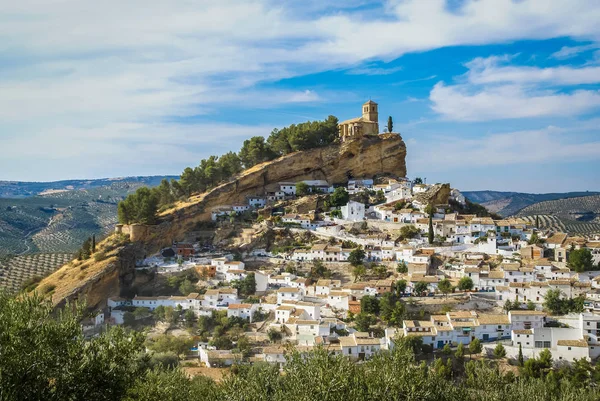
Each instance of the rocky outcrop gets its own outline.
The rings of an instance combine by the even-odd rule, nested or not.
[[[68,302],[79,301],[84,301],[89,309],[94,309],[105,306],[107,297],[120,296],[125,291],[131,287],[135,279],[135,266],[136,260],[144,256],[144,246],[140,243],[121,245],[108,252],[105,259],[99,260],[92,258],[86,261],[74,261],[62,267],[41,281],[37,290],[45,293],[44,288],[51,289],[52,302],[57,306],[62,307]],[[103,247],[103,242],[98,245]]]
[[[245,171],[233,180],[178,204],[172,209],[168,210],[161,215],[161,223],[154,226],[144,226],[136,225],[123,227],[123,232],[131,234],[131,240],[143,242],[150,250],[155,250],[175,240],[179,240],[199,222],[209,220],[211,211],[214,207],[246,202],[246,196],[263,194],[269,185],[284,181],[296,182],[302,180],[325,180],[332,184],[343,184],[353,177],[406,176],[406,147],[399,134],[383,134],[378,136],[363,137],[355,140],[301,152],[296,152],[268,162],[257,165]]]
[[[436,184],[430,187],[426,192],[415,194],[413,198],[424,204],[441,205],[448,204],[449,197],[451,191],[450,184],[446,183],[447,184]]]

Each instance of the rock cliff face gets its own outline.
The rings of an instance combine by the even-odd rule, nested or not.
[[[137,243],[118,246],[107,253],[106,258],[98,261],[93,258],[82,262],[75,261],[65,265],[41,281],[37,290],[46,293],[45,289],[52,289],[50,295],[55,306],[62,307],[69,301],[85,301],[90,310],[104,306],[108,297],[121,295],[122,291],[130,288],[135,279],[135,262],[145,254],[143,244]],[[101,242],[98,246],[102,246],[106,242]]]
[[[451,191],[450,184],[446,183],[447,184],[436,184],[430,187],[426,192],[422,193],[415,194],[414,199],[420,201],[421,203],[428,204],[438,205],[443,204],[447,204]]]
[[[384,134],[377,136],[365,137],[343,143],[306,151],[293,153],[274,160],[257,165],[245,171],[234,180],[223,184],[206,193],[195,196],[167,211],[161,217],[161,223],[155,226],[145,226],[135,225],[123,227],[123,231],[131,235],[131,240],[143,242],[150,251],[156,250],[160,247],[169,244],[174,240],[179,240],[199,222],[209,220],[211,216],[211,210],[216,206],[246,203],[246,196],[263,194],[269,185],[284,181],[296,182],[302,180],[325,180],[332,184],[346,183],[349,178],[367,178],[386,175],[401,177],[406,176],[406,166],[405,162],[406,148],[402,138],[397,134]]]
[[[281,181],[326,180],[332,184],[346,183],[349,178],[387,176],[406,177],[406,146],[398,134],[384,134],[376,137],[365,137],[341,144],[290,154],[272,161],[263,163],[245,171],[233,180],[178,204],[172,209],[165,211],[160,217],[160,224],[154,226],[132,225],[122,227],[122,232],[130,235],[131,244],[119,247],[110,252],[104,260],[98,261],[91,259],[82,263],[74,262],[64,266],[41,282],[40,287],[52,288],[52,301],[59,306],[70,300],[85,300],[90,308],[104,306],[107,297],[120,295],[131,287],[135,280],[135,260],[175,241],[180,240],[188,233],[194,230],[199,222],[210,220],[212,207],[244,203],[248,195],[262,195],[268,187]]]

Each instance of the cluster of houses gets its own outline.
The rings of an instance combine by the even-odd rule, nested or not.
[[[508,357],[517,358],[520,348],[525,358],[537,357],[543,349],[550,349],[556,363],[569,362],[578,359],[594,360],[600,356],[600,315],[585,313],[567,316],[557,320],[550,318],[542,311],[514,310],[504,314],[488,314],[475,311],[457,311],[431,316],[427,321],[404,320],[401,328],[387,328],[383,337],[377,338],[370,333],[355,331],[340,320],[333,318],[308,317],[305,307],[312,307],[293,303],[280,306],[290,316],[280,329],[296,344],[293,348],[279,345],[263,347],[261,352],[252,361],[263,361],[283,366],[286,362],[286,354],[293,350],[302,354],[321,347],[331,353],[345,356],[354,360],[364,360],[383,350],[391,350],[402,337],[420,337],[423,343],[435,351],[447,345],[454,346],[460,343],[467,345],[476,339],[483,343],[484,354],[492,355],[497,341],[503,342]],[[199,347],[199,357],[208,367],[225,366],[241,361],[241,356],[229,351],[220,351]],[[563,327],[546,327],[551,320],[555,325],[562,323]],[[277,321],[274,325],[281,325]]]
[[[234,214],[239,214],[251,210],[264,208],[268,204],[272,204],[279,201],[296,198],[296,187],[297,183],[293,182],[279,182],[273,186],[262,195],[254,195],[246,197],[246,204],[223,205],[215,207],[211,212],[211,217],[214,222],[223,216],[228,217]],[[307,185],[309,193],[332,193],[336,189],[325,180],[304,180],[303,183]]]

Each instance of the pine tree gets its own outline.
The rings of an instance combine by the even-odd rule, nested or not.
[[[392,133],[393,127],[393,123],[392,116],[389,116],[388,119],[387,124],[387,128],[389,133]]]
[[[459,342],[457,349],[455,353],[455,358],[461,362],[464,356],[464,346],[462,342],[460,344]]]
[[[501,343],[498,343],[494,350],[494,356],[497,358],[502,358],[506,356],[506,351],[504,347]]]

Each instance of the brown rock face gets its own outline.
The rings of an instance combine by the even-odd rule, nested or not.
[[[416,194],[413,198],[425,204],[430,204],[434,205],[447,204],[451,191],[450,184],[446,183],[447,184],[436,184],[423,193]]]
[[[376,136],[363,137],[355,140],[322,148],[293,153],[274,160],[257,165],[245,171],[234,180],[219,186],[206,193],[195,196],[167,211],[161,217],[162,222],[156,226],[142,227],[124,227],[122,232],[131,233],[131,241],[142,241],[150,251],[182,238],[186,232],[191,231],[198,222],[210,219],[210,212],[215,206],[246,203],[246,196],[263,194],[268,185],[284,181],[296,182],[302,180],[325,180],[332,184],[342,184],[347,182],[349,178],[369,178],[385,175],[401,177],[406,176],[406,147],[399,134],[383,134]]]

